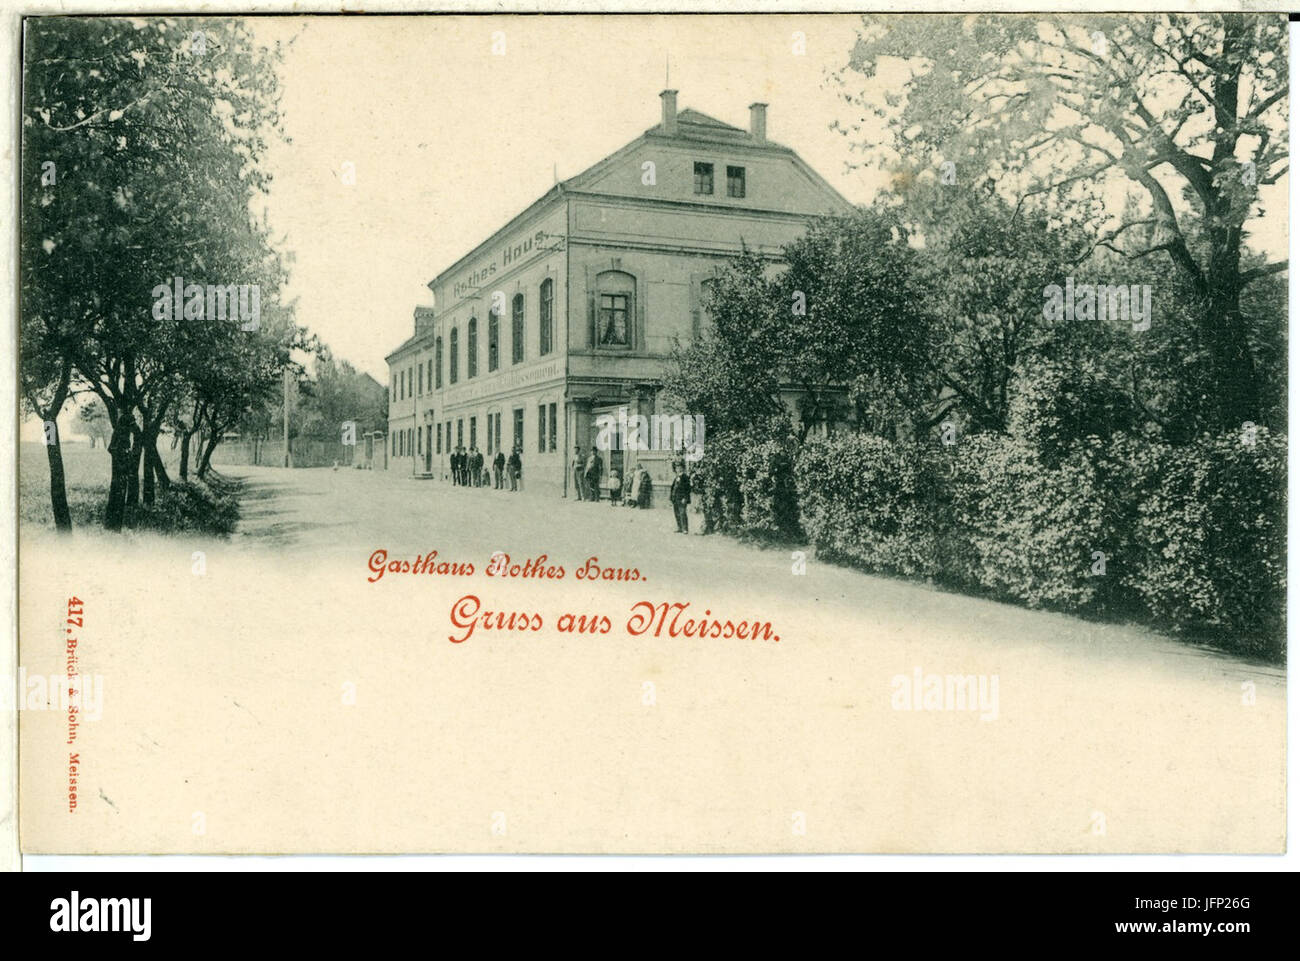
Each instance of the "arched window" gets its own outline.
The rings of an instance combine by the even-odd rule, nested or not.
[[[443,340],[441,336],[437,336],[435,344],[435,352],[436,388],[441,389],[443,385]]]
[[[635,279],[628,273],[612,270],[601,273],[596,279],[595,303],[596,325],[594,342],[599,348],[624,349],[632,347],[635,312]]]
[[[524,357],[524,296],[520,293],[515,295],[512,301],[512,363],[517,364],[523,361]]]
[[[468,325],[467,344],[467,377],[472,378],[478,374],[477,354],[477,321],[476,317],[471,317]]]
[[[488,333],[488,366],[489,372],[497,370],[499,366],[499,318],[497,310],[493,308],[489,310]]]
[[[539,294],[539,354],[544,355],[551,353],[553,338],[553,282],[549,277],[541,284]]]
[[[450,335],[450,354],[449,371],[450,383],[455,384],[458,380],[458,330],[453,328]]]

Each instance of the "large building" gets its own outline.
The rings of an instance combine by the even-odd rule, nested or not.
[[[414,334],[387,357],[390,395],[387,469],[446,480],[451,450],[476,446],[490,463],[498,450],[521,449],[525,492],[574,497],[571,461],[575,444],[587,452],[596,442],[602,415],[652,416],[656,411],[662,375],[671,348],[699,336],[704,318],[700,298],[716,267],[743,248],[772,256],[805,231],[811,217],[849,212],[850,204],[790,149],[766,138],[766,104],[751,104],[749,130],[741,130],[691,109],[677,110],[676,91],[664,90],[661,122],[615,153],[551,190],[430,282],[434,306],[414,309]],[[671,451],[624,450],[618,440],[600,455],[623,473],[644,463],[659,490],[670,478]]]

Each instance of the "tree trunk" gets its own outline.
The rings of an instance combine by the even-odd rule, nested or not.
[[[131,444],[128,453],[125,494],[124,500],[127,507],[133,507],[139,505],[140,495],[140,470],[143,452],[143,444],[139,431],[132,431]]]
[[[65,402],[71,377],[71,364],[65,360],[62,367],[58,384],[48,406],[44,411],[33,401],[33,406],[44,422],[54,422],[53,443],[47,445],[47,460],[49,464],[51,504],[56,530],[66,532],[72,529],[71,517],[66,494],[66,485],[61,448],[61,439],[57,425],[57,417]]]
[[[157,487],[163,491],[169,490],[171,482],[161,458],[156,448],[156,437],[146,448],[146,464],[151,467]]]
[[[179,471],[180,478],[183,483],[188,481],[190,448],[193,431],[182,434],[181,440],[181,457]]]
[[[1234,430],[1247,421],[1256,422],[1260,417],[1257,371],[1247,338],[1246,326],[1240,310],[1239,273],[1239,246],[1234,236],[1227,236],[1214,244],[1207,273],[1208,301],[1203,317],[1205,342],[1215,367],[1214,400],[1220,422],[1217,427]]]
[[[126,417],[120,417],[120,427],[114,428],[108,447],[111,460],[111,472],[108,498],[105,508],[103,525],[107,530],[116,531],[121,530],[124,521],[127,478],[131,462],[130,443],[131,430]]]
[[[213,431],[207,436],[199,463],[198,476],[200,480],[205,478],[210,469],[210,460],[213,452],[220,441],[221,437],[221,432]]]
[[[213,453],[220,442],[220,435],[212,437],[203,454],[200,476],[206,476],[210,469],[210,462]]]
[[[210,469],[210,457],[215,445],[208,445],[204,450],[200,460],[197,475],[200,480],[205,479]]]
[[[148,507],[155,503],[155,488],[153,464],[149,454],[150,447],[149,443],[143,443],[141,449],[143,472],[141,498],[144,505]]]
[[[50,475],[50,486],[51,502],[56,530],[66,532],[71,531],[72,523],[66,493],[64,469],[61,453],[61,446],[56,437],[56,442],[47,446],[47,457]]]

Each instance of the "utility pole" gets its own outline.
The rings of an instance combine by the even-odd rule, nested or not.
[[[290,393],[289,388],[290,368],[286,365],[283,378],[283,443],[284,447],[283,460],[283,466],[286,468],[290,467],[289,438],[289,411]]]

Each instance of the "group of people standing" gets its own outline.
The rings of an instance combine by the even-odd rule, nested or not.
[[[603,479],[604,465],[596,447],[592,447],[587,455],[583,454],[580,446],[575,446],[571,464],[575,490],[579,500],[597,502],[601,499],[602,490],[608,490],[610,506],[621,506],[625,503],[634,508],[648,509],[651,505],[652,480],[644,466],[628,473],[625,481],[616,468],[610,471],[608,479]]]
[[[455,486],[478,487],[493,487],[499,490],[504,489],[508,481],[510,491],[517,492],[522,473],[522,463],[519,447],[515,447],[508,458],[500,449],[491,463],[489,470],[483,453],[473,446],[468,449],[460,445],[450,455],[451,478]]]
[[[602,488],[608,490],[610,506],[621,506],[625,503],[631,508],[650,509],[653,484],[645,465],[639,465],[624,478],[616,468],[610,470],[607,482],[602,483],[604,464],[595,445],[585,457],[580,446],[575,446],[571,466],[575,489],[579,500],[597,502],[601,499]],[[673,507],[678,533],[689,533],[687,509],[691,498],[690,478],[686,472],[684,461],[679,459],[673,462],[674,478],[668,495]]]

